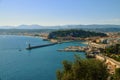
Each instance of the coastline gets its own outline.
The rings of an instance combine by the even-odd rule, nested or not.
[[[88,41],[84,41],[80,43],[88,45],[90,43]]]

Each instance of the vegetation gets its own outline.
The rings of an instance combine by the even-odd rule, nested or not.
[[[115,74],[113,74],[113,77],[112,75],[111,80],[120,80],[120,68],[118,68],[115,70]]]
[[[103,37],[104,36],[108,36],[106,34],[102,33],[100,33],[88,31],[80,30],[72,29],[70,30],[64,30],[54,31],[50,33],[48,37],[49,39],[53,38],[62,37],[69,37],[67,36],[74,37],[79,37],[84,38],[88,37],[99,36]]]
[[[110,57],[118,61],[120,61],[120,44],[115,44],[117,45],[113,45],[105,49],[105,54]]]
[[[64,61],[63,62],[63,70],[58,70],[57,73],[57,80],[107,80],[107,79],[109,75],[108,70],[107,72],[107,67],[103,62],[93,59],[89,59],[85,60],[84,58],[84,60],[80,59],[77,55],[75,58],[75,61],[74,62]]]

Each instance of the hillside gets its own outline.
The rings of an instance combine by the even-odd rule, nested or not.
[[[91,31],[80,30],[79,28],[79,30],[75,29],[70,29],[72,30],[60,30],[51,32],[48,37],[49,39],[53,38],[62,37],[69,37],[67,36],[75,37],[79,37],[83,38],[97,36],[102,36],[100,37],[108,36],[106,34],[102,33],[95,32]]]

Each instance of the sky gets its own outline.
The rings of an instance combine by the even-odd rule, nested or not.
[[[75,25],[82,24],[113,24],[120,25],[120,0],[0,0],[0,26],[15,26],[24,24],[28,25],[35,24],[46,26],[63,25],[70,25],[77,24]]]

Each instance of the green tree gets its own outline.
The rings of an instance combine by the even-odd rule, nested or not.
[[[118,68],[115,70],[115,75],[114,73],[111,80],[120,80],[120,68]]]
[[[120,61],[120,44],[116,44],[111,46],[110,46],[105,49],[104,51],[107,56],[112,58],[118,61]]]
[[[97,36],[102,36],[100,37],[108,36],[104,33],[100,33],[96,32],[88,31],[77,29],[72,29],[68,30],[60,30],[51,32],[48,36],[49,39],[55,38],[54,39],[58,37],[68,37],[66,36],[75,37],[79,37],[83,38]]]
[[[107,70],[107,66],[102,62],[98,60],[92,59],[84,59],[84,60],[79,58],[77,55],[75,58],[75,61],[74,62],[64,61],[63,64],[64,68],[63,66],[63,70],[58,70],[57,73],[57,79],[60,80],[107,80],[107,79],[109,75],[108,71]]]

